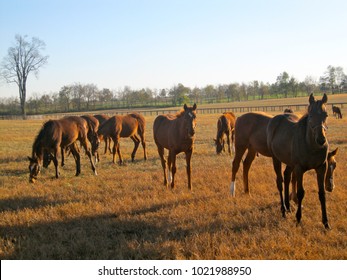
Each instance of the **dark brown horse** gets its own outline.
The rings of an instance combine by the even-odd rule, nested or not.
[[[84,148],[90,160],[91,166],[95,174],[97,174],[94,164],[91,158],[91,154],[87,142],[87,132],[84,123],[80,117],[69,117],[58,120],[50,120],[45,123],[34,141],[32,149],[32,156],[28,158],[30,162],[29,167],[30,175],[28,180],[32,183],[36,181],[41,169],[44,153],[53,155],[52,160],[54,161],[56,178],[59,178],[58,161],[58,152],[60,148],[64,149],[69,147],[75,159],[76,165],[76,177],[80,174],[81,170],[79,153],[76,149],[75,141],[79,140],[81,144]]]
[[[336,106],[332,105],[332,107],[333,115],[338,119],[342,119],[342,114],[340,108]]]
[[[168,114],[166,115],[160,115],[154,120],[153,129],[154,140],[157,146],[164,174],[164,185],[167,187],[170,182],[173,189],[175,185],[176,161],[176,155],[182,152],[184,152],[186,156],[186,162],[187,166],[186,168],[188,180],[188,188],[192,190],[191,175],[191,159],[193,151],[193,146],[195,138],[196,118],[196,103],[192,107],[188,107],[185,103],[183,110],[175,115]],[[166,167],[166,161],[164,157],[164,149],[169,149],[168,162],[168,166],[169,178],[167,178]]]
[[[225,112],[218,118],[217,125],[217,134],[216,139],[214,139],[216,146],[216,150],[217,154],[219,154],[223,151],[225,151],[224,144],[225,144],[224,135],[225,135],[227,139],[228,151],[228,152],[231,156],[231,143],[233,146],[234,142],[234,130],[236,118],[235,114],[231,112]]]
[[[272,155],[273,163],[277,178],[276,180],[278,189],[280,194],[282,215],[285,216],[286,206],[284,203],[282,191],[283,176],[281,170],[281,163],[287,164],[287,171],[284,175],[285,191],[287,195],[290,176],[293,170],[297,183],[297,192],[298,202],[296,218],[299,225],[302,215],[302,202],[305,193],[303,185],[303,174],[307,171],[313,169],[316,171],[322,215],[322,221],[326,229],[330,228],[327,216],[326,208],[325,189],[330,192],[333,190],[334,185],[330,184],[325,184],[325,180],[328,162],[328,143],[325,135],[327,114],[326,109],[326,105],[328,98],[325,93],[322,99],[317,101],[311,93],[309,100],[308,113],[297,121],[293,121],[284,114],[274,117],[269,123],[267,130],[267,141],[269,149]]]
[[[110,117],[110,116],[103,114],[97,114],[93,116],[99,121],[99,127],[105,123]],[[104,137],[105,148],[104,149],[104,154],[106,154],[107,150],[108,147],[111,154],[112,153],[110,145],[111,138],[107,137]]]
[[[143,116],[137,113],[132,113],[124,116],[117,115],[110,118],[100,126],[98,131],[99,139],[102,140],[108,137],[112,139],[114,143],[113,150],[113,163],[115,163],[116,155],[116,151],[119,157],[119,164],[123,164],[123,159],[120,151],[120,147],[119,142],[120,138],[125,138],[130,137],[134,143],[134,148],[131,157],[133,162],[140,143],[142,144],[144,152],[144,159],[147,159],[146,145],[145,138],[145,120]]]

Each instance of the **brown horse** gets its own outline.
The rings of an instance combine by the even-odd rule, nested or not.
[[[78,139],[84,148],[90,160],[91,166],[94,173],[97,174],[94,164],[91,158],[91,154],[87,142],[87,133],[82,119],[78,117],[69,117],[58,120],[50,120],[45,123],[34,141],[32,149],[32,157],[28,157],[30,162],[29,167],[30,175],[28,181],[34,183],[37,179],[37,177],[40,172],[43,159],[45,153],[54,155],[52,159],[54,161],[56,178],[59,178],[58,163],[58,152],[60,148],[64,149],[69,147],[75,159],[76,165],[76,176],[80,175],[81,169],[79,152],[77,151],[75,143]]]
[[[131,157],[133,162],[140,143],[141,142],[144,152],[144,159],[147,160],[147,156],[145,138],[145,120],[143,116],[137,113],[132,113],[124,116],[117,115],[110,118],[100,126],[98,131],[99,139],[102,140],[108,137],[112,139],[114,143],[113,150],[113,163],[115,163],[116,155],[116,151],[119,157],[119,164],[123,163],[122,155],[121,155],[119,142],[120,138],[125,138],[130,137],[134,143],[134,148]]]
[[[225,112],[218,118],[217,125],[217,134],[216,139],[214,139],[216,146],[216,153],[219,154],[223,151],[225,151],[224,145],[225,143],[224,139],[224,135],[226,135],[228,148],[228,152],[231,156],[231,146],[230,142],[231,142],[233,146],[234,140],[234,130],[236,118],[235,114],[231,112]]]
[[[90,115],[85,115],[78,119],[80,117],[73,116],[69,116],[62,118],[71,121],[75,122],[74,121],[78,120],[84,128],[87,134],[87,138],[91,144],[92,149],[92,153],[95,157],[95,163],[99,160],[98,153],[97,151],[99,146],[100,141],[99,141],[97,133],[98,128],[99,124],[97,119]],[[75,157],[74,153],[72,153],[71,148],[73,146],[66,146],[65,148],[61,147],[61,166],[63,167],[65,164],[65,152],[71,152],[73,155]],[[47,168],[52,160],[54,156],[54,155],[45,151],[43,161],[43,167]],[[74,145],[74,149],[79,153],[79,149],[77,145]]]
[[[334,189],[334,184],[325,184],[326,170],[327,172],[328,143],[325,135],[327,114],[326,109],[326,105],[328,98],[325,93],[322,99],[317,101],[311,93],[309,100],[308,113],[297,121],[293,121],[285,115],[280,115],[275,117],[269,122],[267,130],[267,141],[269,149],[272,155],[273,163],[277,178],[276,180],[278,189],[280,194],[282,215],[285,216],[286,207],[284,203],[282,192],[283,188],[283,178],[281,172],[281,163],[287,164],[287,171],[284,175],[285,191],[286,195],[288,191],[289,180],[292,170],[297,181],[297,191],[298,203],[296,215],[297,223],[300,223],[302,215],[302,202],[305,192],[303,186],[303,176],[306,171],[313,169],[316,171],[322,215],[322,221],[326,229],[330,228],[327,217],[326,208],[325,189],[330,192]]]
[[[272,117],[270,115],[260,112],[249,112],[251,113],[246,113],[237,118],[235,125],[235,139],[234,143],[235,147],[235,153],[232,165],[232,174],[230,190],[232,195],[235,196],[236,184],[236,177],[242,158],[247,149],[247,155],[243,162],[243,183],[245,192],[249,194],[248,174],[252,163],[258,153],[264,156],[268,157],[272,156],[267,147],[267,140],[266,129],[268,124]]]
[[[191,176],[191,159],[193,151],[193,146],[195,138],[196,118],[196,103],[192,107],[188,107],[185,103],[183,110],[175,115],[168,114],[164,115],[160,115],[154,120],[153,129],[154,140],[156,144],[164,173],[164,184],[166,188],[171,181],[171,188],[174,188],[175,184],[176,162],[176,155],[182,152],[184,152],[186,156],[186,162],[187,166],[186,168],[188,180],[188,187],[190,191],[192,189]],[[168,162],[169,180],[167,179],[166,168],[166,161],[164,157],[164,149],[169,149]]]
[[[342,119],[342,114],[340,108],[336,106],[332,105],[332,107],[333,115],[338,119]]]
[[[93,116],[99,121],[99,126],[103,125],[110,117],[104,114],[97,114]],[[107,137],[104,137],[105,146],[104,150],[104,154],[106,154],[107,150],[108,147],[111,154],[112,152],[110,146],[111,146],[110,144],[111,138]]]
[[[92,147],[92,154],[93,154],[95,158],[95,162],[98,162],[99,160],[98,148],[100,143],[97,132],[98,132],[99,126],[99,120],[93,116],[91,115],[84,115],[80,117],[82,118],[87,122],[88,126],[87,125],[88,130],[87,133],[87,137]]]

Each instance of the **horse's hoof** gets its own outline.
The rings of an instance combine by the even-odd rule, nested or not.
[[[325,229],[327,230],[331,230],[331,228],[328,222],[327,221],[324,225]]]
[[[96,169],[94,172],[95,175],[98,175]]]

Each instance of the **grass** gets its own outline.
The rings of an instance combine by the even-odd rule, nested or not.
[[[0,121],[0,259],[347,259],[347,201],[346,168],[347,146],[346,135],[347,119],[337,120],[330,116],[328,138],[332,148],[339,147],[337,158],[338,164],[335,177],[336,188],[333,193],[327,193],[328,218],[333,229],[326,232],[321,222],[321,213],[314,171],[306,172],[304,179],[306,190],[303,212],[302,225],[296,226],[294,211],[284,220],[281,216],[278,192],[275,183],[275,176],[270,158],[257,157],[250,171],[251,196],[244,194],[241,181],[242,167],[238,173],[236,198],[230,197],[231,158],[225,154],[217,157],[213,143],[216,132],[216,122],[218,114],[198,115],[198,130],[192,162],[193,190],[188,191],[184,155],[179,155],[177,162],[177,181],[175,190],[164,189],[160,162],[152,136],[153,117],[147,117],[147,142],[149,158],[145,163],[141,146],[138,151],[135,163],[129,162],[133,143],[130,139],[121,139],[122,154],[128,163],[124,166],[113,165],[111,155],[103,155],[97,168],[98,177],[93,174],[86,156],[82,156],[82,174],[76,178],[73,157],[67,157],[65,168],[61,168],[61,178],[55,180],[53,165],[43,171],[36,184],[29,184],[27,156],[31,154],[31,145],[42,124],[41,120],[21,121]]]

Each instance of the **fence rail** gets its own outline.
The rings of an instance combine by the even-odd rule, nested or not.
[[[197,110],[198,114],[215,114],[222,113],[227,111],[231,111],[235,113],[245,113],[253,111],[274,112],[283,112],[285,108],[290,108],[294,111],[304,111],[307,107],[307,103],[305,104],[297,104],[275,105],[253,106],[226,106],[216,107],[198,108]],[[116,110],[107,110],[107,112],[98,112],[98,114],[103,113],[107,115],[112,116],[117,114],[122,115],[128,114],[135,111],[145,116],[156,116],[161,114],[176,113],[179,109],[163,109],[141,110],[132,109],[130,110]],[[51,114],[29,115],[28,114],[27,119],[35,120],[36,119],[58,119],[64,116],[71,115],[81,115],[75,112],[73,113],[63,113]],[[17,120],[22,119],[21,115],[0,115],[0,120]],[[334,105],[344,108],[346,106],[347,102],[337,103],[335,101]]]

